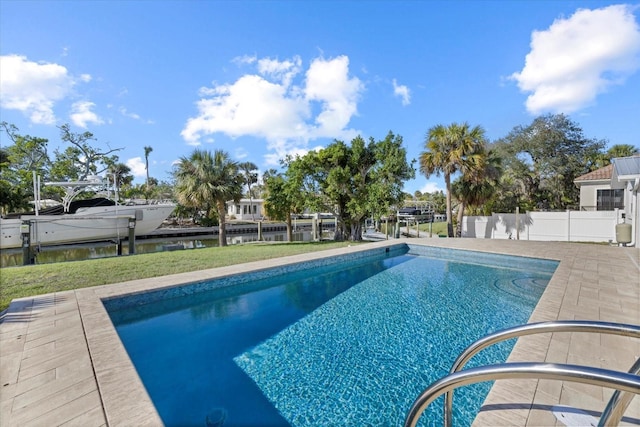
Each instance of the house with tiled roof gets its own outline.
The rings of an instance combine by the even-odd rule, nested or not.
[[[583,175],[575,179],[574,182],[580,190],[580,211],[606,210],[611,210],[624,207],[624,189],[612,189],[611,180],[613,172],[613,164],[608,165]]]
[[[632,242],[635,246],[640,239],[640,218],[638,192],[640,188],[640,154],[628,157],[614,158],[611,164],[576,178],[573,182],[580,188],[580,211],[587,211],[620,210],[621,223],[630,225],[632,230]]]
[[[612,159],[613,169],[612,173],[611,184],[613,189],[624,188],[624,222],[631,226],[632,241],[631,244],[637,247],[640,240],[640,201],[638,196],[638,192],[640,188],[640,155],[630,156],[632,157],[616,158]]]

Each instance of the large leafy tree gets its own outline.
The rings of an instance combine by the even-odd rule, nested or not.
[[[110,166],[118,162],[118,157],[112,153],[122,150],[122,148],[111,148],[107,145],[105,149],[97,148],[95,141],[98,141],[91,132],[76,133],[72,131],[68,124],[60,125],[61,140],[68,145],[63,151],[55,150],[56,158],[53,163],[51,171],[52,179],[61,181],[64,180],[84,180],[91,175],[99,175],[108,170]]]
[[[292,213],[297,213],[302,209],[301,198],[299,192],[299,187],[296,185],[284,175],[273,171],[268,171],[264,177],[264,181],[266,189],[266,196],[264,205],[267,216],[272,220],[285,221],[287,228],[287,240],[292,242]]]
[[[8,151],[1,147],[0,148],[0,214],[3,214],[24,209],[28,207],[23,189],[15,185],[16,180],[11,177],[10,163]]]
[[[48,179],[51,162],[50,162],[47,149],[48,143],[47,139],[20,134],[17,127],[2,121],[0,128],[12,143],[2,148],[2,156],[0,168],[0,185],[2,193],[2,208],[4,212],[25,210],[30,208],[28,201],[34,198],[33,183],[33,174],[39,176],[44,180]],[[49,197],[48,188],[44,188],[45,197]]]
[[[348,145],[341,141],[336,141],[322,150],[309,152],[305,156],[294,159],[288,159],[286,175],[297,187],[303,196],[306,206],[318,212],[331,212],[336,216],[338,224],[335,236],[336,240],[362,240],[362,222],[368,216],[386,214],[390,206],[401,202],[403,198],[402,186],[404,181],[413,177],[415,172],[412,166],[406,159],[406,151],[402,145],[402,137],[389,133],[384,140],[378,141],[371,138],[367,141],[358,136]]]
[[[484,155],[484,148],[486,144],[484,128],[478,126],[472,127],[467,123],[453,123],[448,126],[439,124],[429,129],[425,141],[425,149],[420,156],[420,171],[428,178],[433,174],[444,176],[446,191],[446,207],[448,236],[453,238],[452,197],[451,176],[459,172],[465,173],[476,168],[481,163],[478,158]]]
[[[532,203],[528,193],[528,188],[531,188],[531,183],[535,178],[525,170],[519,172],[510,167],[503,166],[502,171],[496,191],[489,201],[486,203],[485,212],[511,212],[515,211],[515,207],[519,207],[522,211],[529,211],[535,209],[535,204]]]
[[[242,195],[242,181],[239,175],[237,163],[231,159],[228,153],[222,150],[215,150],[212,154],[210,151],[195,149],[189,157],[181,157],[173,172],[175,179],[175,195],[179,203],[187,207],[202,209],[209,215],[216,212],[219,222],[219,246],[226,246],[226,202],[230,200],[238,201]]]
[[[96,146],[94,135],[88,132],[78,134],[73,132],[68,124],[60,127],[62,141],[70,145],[64,151],[56,150],[53,162],[48,153],[48,140],[27,135],[19,135],[17,127],[2,121],[0,128],[12,143],[4,149],[7,158],[2,167],[2,176],[3,198],[5,209],[25,209],[28,205],[28,200],[33,198],[33,173],[41,178],[41,182],[55,181],[84,180],[90,175],[107,172],[118,164],[118,157],[112,153],[121,149],[101,149]],[[59,198],[62,193],[59,187],[41,186],[41,198]]]
[[[540,116],[527,126],[517,126],[504,138],[496,142],[494,147],[502,158],[505,169],[512,169],[511,179],[518,176],[525,188],[525,199],[519,201],[521,208],[552,210],[563,210],[575,205],[579,197],[579,191],[574,182],[575,178],[592,170],[597,166],[596,162],[605,146],[605,141],[586,138],[578,124],[562,114]]]

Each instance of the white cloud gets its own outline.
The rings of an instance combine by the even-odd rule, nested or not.
[[[627,5],[615,5],[595,10],[580,9],[568,19],[558,19],[546,30],[532,32],[531,51],[526,57],[525,66],[522,70],[511,75],[522,91],[531,93],[526,102],[527,110],[534,115],[546,111],[571,113],[591,104],[598,94],[605,92],[611,85],[624,83],[625,79],[636,71],[640,65],[640,30],[632,12],[632,7]]]
[[[428,193],[441,192],[439,191],[445,192],[445,189],[439,187],[439,183],[435,182],[429,181],[419,190],[422,193]]]
[[[289,141],[283,139],[275,141],[270,141],[267,146],[267,148],[272,151],[264,156],[266,166],[279,166],[281,161],[287,156],[297,157],[298,156],[304,156],[309,150],[306,146],[303,146],[296,140]]]
[[[217,86],[201,93],[210,97],[200,99],[197,103],[199,113],[197,117],[189,119],[186,126],[182,132],[183,136],[189,143],[203,135],[219,132],[235,137],[250,135],[267,138],[276,138],[282,134],[291,135],[290,127],[299,123],[299,117],[304,111],[305,106],[300,99],[288,97],[286,87],[269,81],[258,75],[245,75],[232,84]]]
[[[121,107],[117,110],[119,111],[121,115],[137,120],[140,120],[141,118],[138,114],[129,112],[125,107]]]
[[[239,147],[235,149],[234,155],[234,159],[241,160],[246,158],[249,156],[249,152],[244,148],[243,147]]]
[[[402,105],[405,106],[410,104],[410,92],[409,88],[405,85],[398,85],[396,79],[393,79],[392,83],[393,85],[394,91],[394,95],[397,96],[401,97],[402,101]]]
[[[129,118],[140,121],[143,123],[148,124],[153,124],[156,122],[153,120],[147,119],[143,119],[139,114],[132,112],[128,111],[125,107],[122,106],[118,108],[118,112],[123,116]]]
[[[70,115],[71,121],[77,126],[82,128],[86,128],[88,123],[99,125],[105,123],[96,113],[90,110],[96,105],[92,102],[86,101],[75,102],[72,106],[72,111]]]
[[[347,134],[354,136],[351,131],[345,129],[352,116],[357,113],[357,103],[364,88],[360,80],[355,77],[349,78],[348,73],[349,58],[345,56],[341,56],[332,60],[316,59],[312,62],[306,74],[306,86],[304,90],[307,101],[318,101],[322,103],[322,110],[315,119],[316,126],[312,129],[312,134],[316,137],[324,137],[333,138]]]
[[[349,61],[346,55],[331,59],[318,58],[312,61],[304,76],[304,80],[294,85],[295,78],[301,79],[302,62],[299,57],[284,61],[244,57],[235,61],[253,65],[257,68],[257,74],[246,74],[231,84],[215,84],[211,87],[202,88],[199,92],[201,99],[197,100],[198,115],[188,119],[181,135],[189,145],[199,145],[204,137],[220,132],[233,138],[248,136],[264,139],[270,152],[266,158],[268,164],[275,164],[286,155],[306,152],[309,141],[319,138],[335,138],[350,139],[359,132],[347,128],[349,121],[357,112],[357,103],[364,86],[359,79],[349,76]]]
[[[252,64],[256,62],[257,60],[257,56],[253,55],[254,56],[244,55],[243,56],[239,56],[232,59],[232,62],[236,64],[237,65]]]
[[[56,120],[54,109],[55,103],[65,98],[70,94],[75,82],[75,78],[69,74],[66,68],[58,64],[33,62],[28,60],[25,56],[15,55],[2,55],[0,59],[0,107],[7,109],[11,109],[20,111],[29,117],[31,122],[39,124],[54,124]]]
[[[126,165],[131,169],[131,173],[136,177],[146,177],[146,173],[145,162],[142,157],[134,157],[126,161]]]
[[[296,56],[292,60],[280,61],[267,58],[258,60],[258,70],[262,75],[273,78],[281,82],[283,86],[288,87],[295,76],[300,73],[302,62],[300,57]]]

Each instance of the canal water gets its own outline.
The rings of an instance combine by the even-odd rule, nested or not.
[[[35,264],[41,264],[111,257],[117,256],[117,245],[112,242],[93,243],[44,247],[37,251],[35,257]],[[177,250],[187,250],[218,246],[218,239],[208,236],[198,236],[194,237],[184,237],[136,240],[135,251],[138,254]],[[23,266],[23,254],[21,249],[0,250],[0,267]],[[258,233],[227,236],[227,242],[230,245],[240,244],[258,241]],[[269,232],[263,234],[263,241],[287,241],[286,232]],[[312,241],[311,231],[298,231],[293,233],[293,241]],[[122,246],[122,255],[128,255],[128,245],[126,241]],[[333,238],[327,232],[323,232],[323,238]]]

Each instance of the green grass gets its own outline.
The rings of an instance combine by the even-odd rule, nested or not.
[[[314,243],[268,244],[253,244],[180,251],[163,252],[138,255],[18,267],[0,268],[0,312],[8,307],[12,299],[82,288],[193,271],[274,258],[343,247],[354,244],[354,242],[320,242]]]
[[[447,222],[436,222],[432,224],[432,235],[436,236],[440,235],[447,236]],[[420,233],[421,237],[425,237],[429,236],[429,231],[430,223],[423,223],[419,225]],[[385,229],[386,224],[382,222],[381,227],[381,232],[385,233]],[[405,225],[401,226],[404,233],[406,230],[406,226]],[[410,227],[410,229],[415,231],[415,224]],[[390,228],[394,225],[393,224],[389,224]]]
[[[436,222],[432,224],[432,232],[433,236],[442,235],[447,236],[447,222]],[[426,223],[419,225],[420,232],[422,237],[428,236],[430,223]],[[422,232],[426,232],[428,234],[423,235]]]

